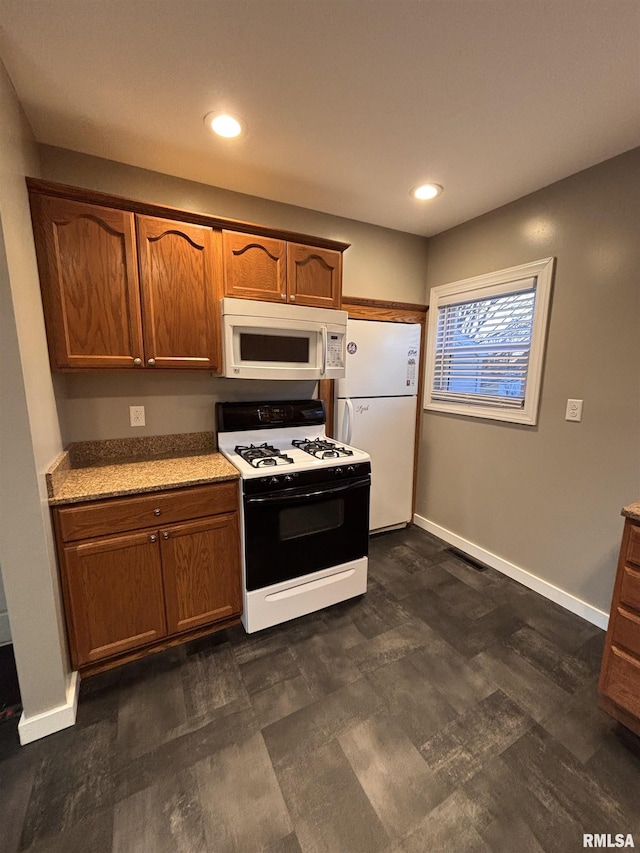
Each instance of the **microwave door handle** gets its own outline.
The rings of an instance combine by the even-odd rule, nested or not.
[[[325,376],[327,367],[327,352],[328,342],[327,327],[322,325],[322,375]]]
[[[281,503],[299,502],[309,498],[330,496],[359,488],[370,484],[367,477],[356,482],[329,488],[325,488],[309,492],[297,493],[293,495],[276,494],[261,496],[249,497],[244,500],[248,504],[258,504]]]

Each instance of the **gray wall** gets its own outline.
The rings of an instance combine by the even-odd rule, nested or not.
[[[349,242],[351,246],[344,254],[343,290],[346,295],[424,303],[425,293],[427,242],[424,238],[224,190],[57,148],[40,146],[43,178],[152,202],[234,218]],[[214,405],[217,400],[255,399],[283,399],[312,395],[316,386],[308,383],[238,381],[185,372],[138,371],[58,375],[54,379],[62,433],[64,442],[136,435],[212,430],[214,426]],[[146,427],[133,429],[129,425],[128,405],[145,405]]]
[[[217,378],[208,373],[195,375],[191,372],[167,371],[135,371],[119,372],[112,371],[98,374],[72,374],[56,380],[64,444],[77,441],[215,430],[215,405],[217,401],[253,400],[305,399],[315,396],[316,382],[271,382]],[[145,427],[132,428],[129,424],[129,405],[141,405],[145,407]]]
[[[640,497],[640,388],[638,350],[640,308],[640,148],[571,177],[429,240],[428,288],[549,256],[557,258],[539,421],[535,428],[424,412],[419,462],[417,513],[608,613],[622,527],[620,508]],[[585,399],[582,423],[565,422],[566,398]]]
[[[24,173],[37,174],[39,169],[37,149],[3,65],[0,62],[0,366],[0,556],[25,718],[30,717],[67,702],[68,665],[44,471],[62,448],[47,352],[27,194]]]

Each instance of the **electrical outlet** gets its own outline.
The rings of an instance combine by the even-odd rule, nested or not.
[[[568,421],[580,422],[582,418],[582,414],[583,400],[568,399],[565,418]]]
[[[146,422],[145,421],[145,411],[144,406],[129,406],[130,416],[130,423],[131,427],[144,427]]]

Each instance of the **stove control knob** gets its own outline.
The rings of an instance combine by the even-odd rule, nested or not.
[[[287,482],[292,482],[293,478],[292,475],[285,475],[284,477],[284,481]]]
[[[335,475],[340,475],[343,473],[343,469],[340,467],[336,467],[334,470]]]
[[[350,473],[356,472],[355,471],[355,467],[352,465],[351,465],[347,467],[347,472]]]
[[[278,477],[274,476],[269,479],[269,484],[273,485],[278,483],[279,481]]]

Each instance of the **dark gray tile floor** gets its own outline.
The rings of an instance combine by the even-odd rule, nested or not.
[[[480,573],[448,551],[445,544],[414,527],[372,539],[368,595],[252,636],[236,628],[83,681],[76,726],[23,748],[18,747],[15,722],[0,725],[0,849],[5,853],[24,850],[75,853],[228,853],[375,853],[576,851],[583,849],[583,833],[632,833],[640,846],[640,741],[597,709],[596,685],[604,636],[598,629],[490,569]]]

